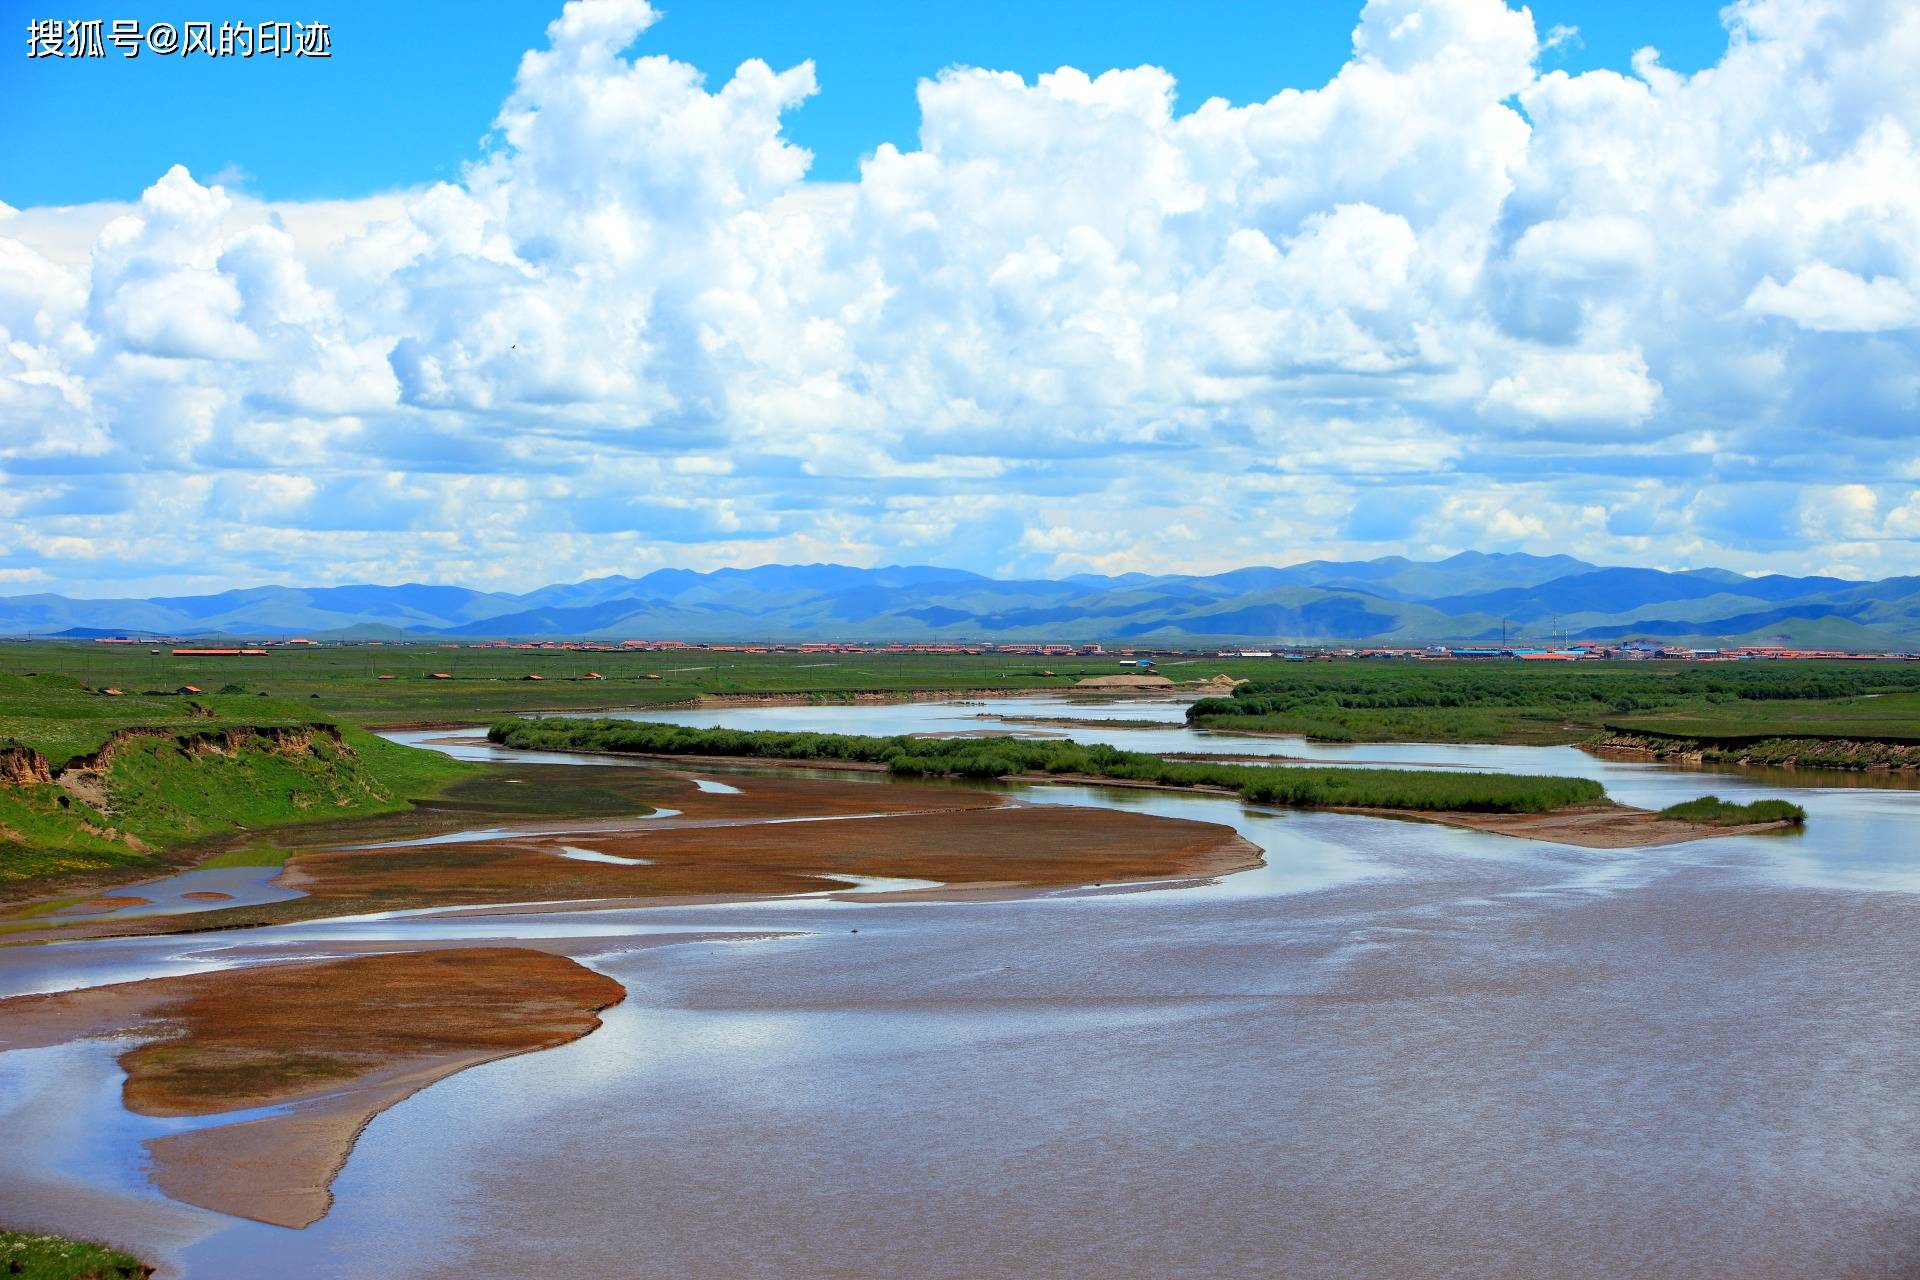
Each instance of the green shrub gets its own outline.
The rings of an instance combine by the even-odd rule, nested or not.
[[[1661,811],[1661,817],[1719,826],[1733,826],[1780,822],[1802,825],[1806,818],[1805,810],[1796,804],[1778,799],[1764,799],[1743,804],[1721,800],[1717,796],[1710,795],[1671,806]]]

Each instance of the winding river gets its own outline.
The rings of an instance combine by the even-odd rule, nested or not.
[[[1021,787],[1021,797],[1229,822],[1265,851],[1266,866],[1203,886],[1082,890],[996,902],[889,902],[830,895],[729,905],[530,914],[400,913],[233,932],[0,949],[0,995],[83,986],[341,945],[434,939],[570,938],[574,955],[625,984],[630,996],[586,1039],[454,1075],[377,1117],[336,1182],[333,1212],[300,1232],[236,1220],[169,1202],[145,1182],[139,1141],[173,1125],[122,1111],[114,1045],[97,1042],[0,1054],[0,1216],[136,1244],[172,1273],[196,1277],[484,1276],[895,1277],[1897,1277],[1920,1269],[1920,792],[1857,776],[1693,770],[1596,759],[1574,749],[1413,745],[1336,747],[1194,734],[1175,703],[1089,704],[1033,698],[878,706],[734,708],[641,715],[689,724],[892,733],[1014,728],[1142,749],[1583,774],[1624,802],[1656,806],[1698,794],[1789,794],[1810,812],[1808,830],[1608,853],[1356,815],[1259,812],[1222,798],[1093,788]],[[983,717],[1080,719],[1072,729]]]

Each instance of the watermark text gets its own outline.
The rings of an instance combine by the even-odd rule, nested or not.
[[[27,25],[27,56],[31,59],[94,59],[117,55],[129,59],[141,57],[274,58],[331,58],[331,26],[316,22],[231,22],[189,21],[178,24],[162,21],[145,24],[136,19],[84,20],[47,18],[30,20]]]

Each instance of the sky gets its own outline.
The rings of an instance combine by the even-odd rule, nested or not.
[[[28,58],[31,20],[128,17],[180,25],[212,10],[5,1],[0,150],[0,592],[138,595],[274,583],[427,580],[509,589],[617,572],[786,561],[931,562],[1002,574],[1205,570],[1310,559],[1525,549],[1611,563],[1876,576],[1920,570],[1920,7],[1897,0],[1744,0],[1730,4],[1374,0],[1370,3],[812,3],[332,4],[247,18],[327,23],[329,59]]]

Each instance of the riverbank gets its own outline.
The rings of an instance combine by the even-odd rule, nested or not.
[[[1690,764],[1705,763],[1830,770],[1903,773],[1920,772],[1920,743],[1838,738],[1769,737],[1717,739],[1615,731],[1585,745],[1597,753],[1658,762]]]
[[[196,844],[219,835],[401,809],[470,773],[470,766],[434,753],[412,751],[359,729],[317,723],[236,725],[181,731],[168,727],[126,727],[110,730],[96,748],[58,763],[36,747],[23,744],[0,749],[0,902],[84,887],[95,890],[190,864]]]

